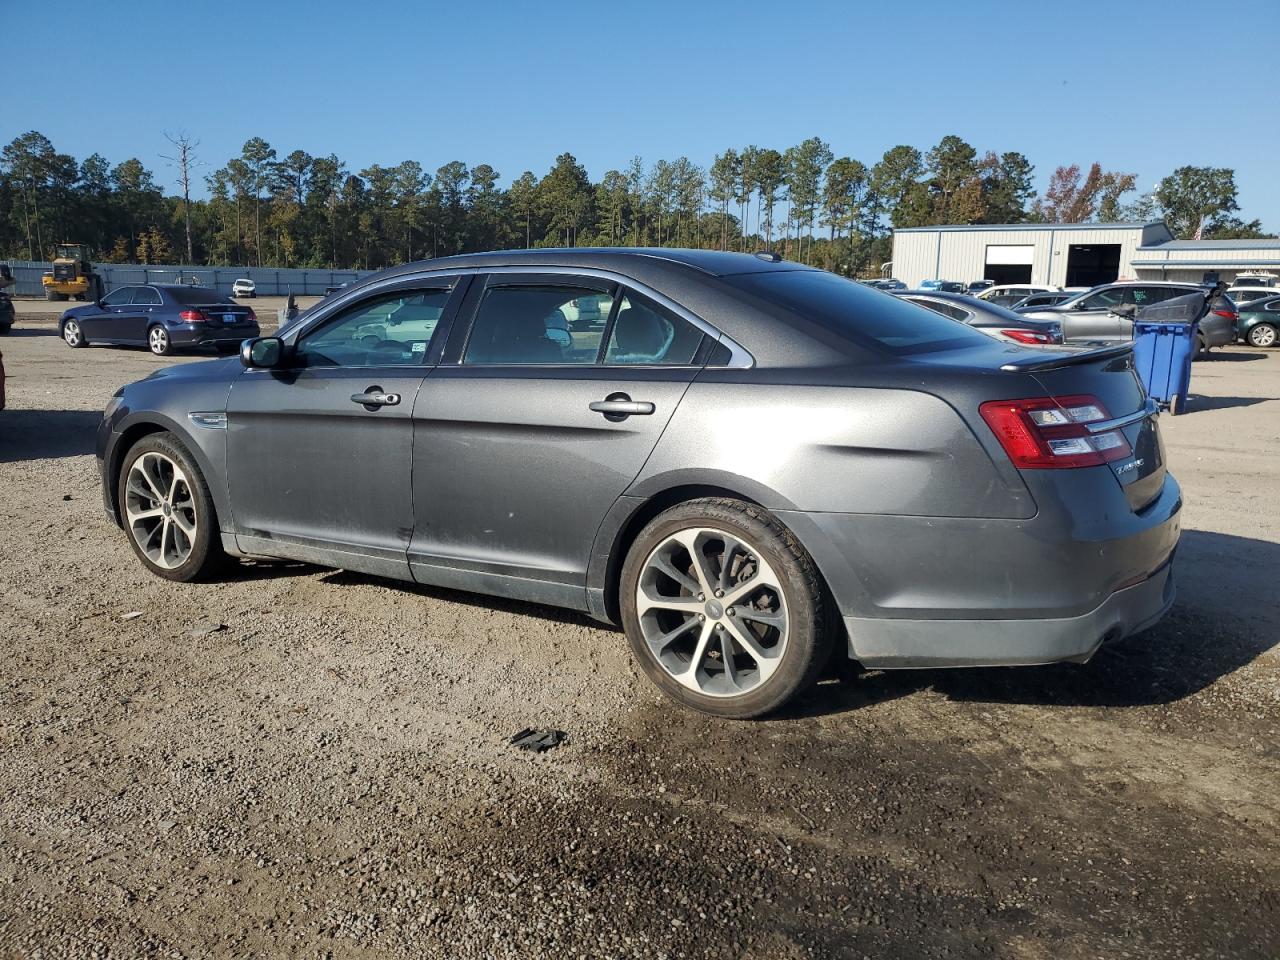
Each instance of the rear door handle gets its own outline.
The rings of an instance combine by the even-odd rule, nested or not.
[[[376,387],[371,387],[364,393],[351,395],[350,399],[353,403],[357,403],[369,407],[376,407],[396,405],[400,402],[400,395],[395,393],[387,393]]]
[[[631,400],[626,394],[612,394],[604,400],[591,402],[588,407],[591,411],[601,413],[609,420],[618,421],[634,415],[652,415],[655,411],[655,406],[652,402]]]

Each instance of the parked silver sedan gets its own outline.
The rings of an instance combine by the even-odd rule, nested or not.
[[[752,717],[778,709],[816,682],[834,651],[874,669],[1086,661],[1102,643],[1146,628],[1170,607],[1182,501],[1126,343],[1091,351],[1002,343],[962,323],[843,278],[776,258],[704,251],[575,249],[504,252],[410,263],[370,277],[318,305],[278,336],[249,340],[238,357],[165,368],[116,392],[97,435],[104,505],[145,568],[171,581],[213,578],[226,557],[282,557],[408,581],[574,609],[622,626],[640,667],[671,699],[725,717]],[[580,330],[546,321],[587,297],[598,298],[604,324]],[[386,323],[409,304],[414,322]]]

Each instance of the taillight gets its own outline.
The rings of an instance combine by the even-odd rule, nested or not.
[[[1214,315],[1220,316],[1233,322],[1238,321],[1238,314],[1233,311],[1225,309],[1216,309],[1212,311]]]
[[[1109,420],[1109,414],[1099,400],[1092,395],[985,402],[980,407],[980,413],[1015,466],[1021,469],[1046,469],[1096,466],[1129,456],[1132,448],[1120,429],[1091,433],[1087,425]]]
[[[251,308],[248,308],[247,320],[251,322],[257,322],[256,312]]]
[[[1043,332],[1021,328],[1000,330],[1003,335],[1023,344],[1036,345],[1050,344],[1055,342],[1052,336]]]
[[[203,323],[208,321],[208,317],[203,311],[193,310],[184,310],[179,315],[180,319],[186,323]]]

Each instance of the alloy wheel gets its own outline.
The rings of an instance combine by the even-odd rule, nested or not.
[[[78,324],[74,320],[69,320],[64,323],[62,332],[65,342],[72,347],[76,347],[80,345],[82,334]]]
[[[160,327],[153,327],[150,332],[148,338],[150,348],[153,353],[158,355],[162,355],[167,351],[169,339],[164,329]]]
[[[1269,347],[1274,346],[1277,340],[1277,332],[1275,328],[1267,324],[1260,324],[1249,330],[1249,341],[1251,345],[1258,347]]]
[[[126,520],[130,534],[144,554],[157,566],[167,569],[179,567],[191,557],[198,530],[196,505],[189,478],[174,460],[158,452],[148,451],[137,458],[131,466],[126,480],[125,505]]]
[[[739,536],[717,529],[701,527],[681,530],[661,542],[646,559],[636,586],[636,611],[642,635],[655,660],[674,680],[689,689],[708,696],[731,697],[742,695],[764,684],[780,665],[788,643],[789,617],[780,578],[758,550]]]

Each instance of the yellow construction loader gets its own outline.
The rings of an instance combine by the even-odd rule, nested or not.
[[[42,281],[47,299],[51,301],[64,301],[73,297],[82,301],[96,298],[99,289],[98,278],[94,273],[87,246],[73,243],[57,244],[55,258],[52,264],[52,270],[43,274]]]

